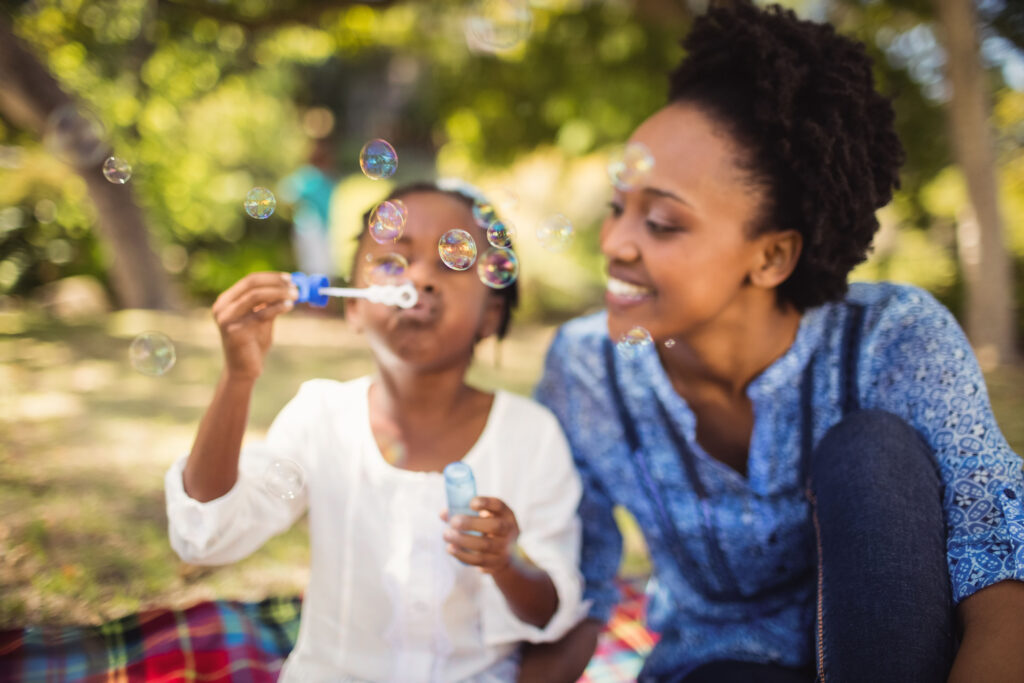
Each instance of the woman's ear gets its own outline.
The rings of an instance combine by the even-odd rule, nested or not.
[[[792,273],[798,263],[802,248],[802,236],[797,230],[786,230],[784,231],[773,231],[759,235],[757,239],[760,243],[754,268],[750,274],[750,282],[756,286],[766,289],[774,289],[783,283]]]

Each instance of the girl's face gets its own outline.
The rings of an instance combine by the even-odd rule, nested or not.
[[[600,244],[608,266],[607,304],[609,331],[614,341],[636,325],[647,329],[656,341],[693,334],[711,323],[741,316],[751,272],[761,266],[765,245],[762,237],[748,238],[749,228],[758,216],[765,192],[751,185],[744,171],[736,166],[738,147],[712,119],[690,104],[673,104],[654,114],[636,130],[630,141],[644,143],[656,160],[650,174],[628,191],[616,190],[601,231]]]
[[[460,229],[472,235],[481,254],[487,247],[486,236],[474,221],[471,210],[465,203],[440,192],[417,192],[402,196],[409,213],[402,237],[395,243],[379,244],[366,234],[362,236],[356,259],[360,272],[355,273],[356,284],[366,286],[366,269],[371,268],[375,260],[390,253],[402,255],[409,263],[404,275],[417,288],[418,302],[413,308],[405,309],[357,300],[349,302],[348,316],[355,326],[366,334],[379,363],[399,362],[412,364],[421,370],[436,370],[468,363],[476,342],[495,333],[500,322],[504,304],[502,298],[478,279],[475,265],[464,271],[452,270],[443,263],[438,253],[438,241],[447,230]]]

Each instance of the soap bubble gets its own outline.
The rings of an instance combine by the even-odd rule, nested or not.
[[[111,156],[104,161],[103,166],[103,174],[108,181],[115,184],[124,184],[132,177],[132,167],[124,160],[114,156]]]
[[[285,500],[293,500],[301,494],[305,484],[305,473],[299,464],[292,460],[285,458],[277,458],[270,462],[263,475],[263,483],[266,490],[273,495]]]
[[[162,376],[174,366],[176,359],[175,348],[170,338],[165,334],[154,331],[147,331],[136,336],[130,346],[129,353],[130,361],[134,369],[149,376]]]
[[[511,247],[515,232],[514,227],[509,223],[500,220],[496,220],[491,222],[487,229],[486,235],[488,243],[495,247],[503,248],[507,248]]]
[[[518,259],[512,250],[504,248],[495,247],[487,250],[480,259],[477,268],[478,277],[487,286],[496,289],[501,289],[509,286],[517,279],[519,270]]]
[[[490,53],[503,52],[513,49],[522,43],[529,37],[532,27],[532,14],[527,0],[478,0],[465,23],[465,32],[467,43],[472,50]]]
[[[368,230],[371,237],[377,242],[382,244],[395,242],[401,237],[407,217],[407,210],[400,200],[381,202],[372,210],[369,221]]]
[[[447,267],[459,271],[463,271],[471,267],[477,258],[477,248],[475,242],[470,234],[464,230],[454,229],[446,232],[439,240],[438,249],[441,259]]]
[[[497,214],[492,204],[481,202],[475,202],[472,211],[476,223],[483,229],[487,229],[491,222],[497,220]]]
[[[574,231],[571,221],[565,216],[561,214],[555,214],[544,219],[536,233],[538,240],[544,248],[552,252],[561,252],[568,248],[574,237]]]
[[[673,348],[677,342],[673,339],[669,339],[664,342],[664,346],[667,348]]]
[[[637,326],[629,330],[622,335],[616,345],[618,352],[626,358],[634,358],[638,356],[642,350],[654,343],[652,337],[645,328]]]
[[[48,117],[44,136],[45,144],[49,152],[66,163],[84,168],[90,168],[101,162],[107,155],[106,130],[97,116],[89,110],[72,104],[66,104],[54,110]]]
[[[407,259],[399,253],[389,253],[371,259],[367,265],[365,280],[367,285],[396,285],[403,284],[406,280],[406,271],[409,265]]]
[[[276,198],[270,190],[264,187],[254,187],[247,193],[244,204],[246,212],[253,218],[261,219],[265,219],[269,217],[273,214],[276,207]]]
[[[363,172],[369,178],[377,180],[391,177],[396,172],[398,163],[397,153],[390,143],[382,139],[375,139],[366,143],[363,147],[360,154],[360,165]]]
[[[652,170],[654,165],[654,158],[650,151],[643,143],[633,142],[626,145],[624,149],[609,162],[608,169],[609,177],[616,188],[625,191],[632,189],[642,182]]]

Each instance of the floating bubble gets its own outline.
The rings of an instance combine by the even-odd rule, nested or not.
[[[377,242],[382,244],[395,242],[401,237],[407,217],[407,210],[400,200],[382,202],[372,209],[369,221],[368,230],[371,237]]]
[[[111,156],[104,161],[102,169],[104,177],[110,182],[116,184],[124,184],[132,177],[132,167],[124,160],[114,156]]]
[[[479,227],[486,230],[490,223],[497,220],[497,214],[492,204],[481,202],[475,202],[472,211],[474,218]]]
[[[438,249],[442,262],[448,267],[454,270],[463,271],[471,267],[476,260],[477,254],[476,244],[471,235],[464,230],[454,229],[446,232],[439,240]]]
[[[675,346],[676,342],[674,339],[669,339],[665,341],[664,346],[667,348],[671,348]]]
[[[512,245],[512,241],[515,236],[515,230],[511,223],[500,220],[496,220],[491,222],[487,228],[486,235],[488,243],[495,247],[504,248],[510,248]]]
[[[619,353],[627,358],[635,358],[645,348],[652,344],[653,340],[650,334],[645,328],[637,326],[624,333],[620,338],[616,346]]]
[[[487,250],[478,262],[477,271],[479,279],[487,286],[496,289],[502,289],[514,283],[518,276],[519,270],[518,260],[514,252],[510,249],[494,247]]]
[[[154,331],[148,331],[137,335],[130,346],[129,353],[130,361],[134,369],[149,376],[162,376],[174,366],[176,359],[175,348],[170,338],[165,334]]]
[[[568,248],[574,237],[574,231],[571,221],[565,216],[561,214],[555,214],[544,219],[536,233],[538,240],[545,249],[554,252],[561,252]]]
[[[408,260],[400,254],[394,253],[389,253],[373,258],[367,265],[365,280],[367,285],[398,285],[406,282],[406,271],[408,267]]]
[[[269,217],[273,214],[276,207],[276,199],[273,193],[268,189],[264,187],[254,187],[247,193],[244,204],[246,212],[252,217],[258,219],[265,219]]]
[[[94,167],[107,156],[106,130],[97,116],[87,109],[70,103],[54,110],[48,117],[44,136],[45,144],[50,153],[67,163],[84,168]]]
[[[305,485],[305,473],[299,464],[292,460],[285,458],[276,458],[269,464],[263,475],[263,483],[266,490],[273,495],[285,500],[293,500],[300,495]]]
[[[611,181],[616,188],[624,191],[632,189],[642,182],[652,170],[654,165],[654,158],[650,151],[643,143],[633,142],[626,145],[622,152],[611,160],[608,166],[608,171]]]
[[[490,53],[504,52],[513,49],[528,39],[532,28],[532,14],[527,0],[477,0],[465,24],[465,33],[468,46],[473,50]]]
[[[366,143],[363,147],[360,154],[360,165],[363,172],[369,178],[377,180],[391,177],[396,172],[398,163],[398,156],[391,144],[382,139],[375,139]]]

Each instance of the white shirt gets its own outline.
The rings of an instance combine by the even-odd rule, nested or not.
[[[183,457],[167,473],[165,484],[171,545],[184,561],[199,564],[227,564],[241,559],[290,526],[309,508],[312,563],[297,642],[282,671],[283,681],[502,681],[515,679],[517,643],[557,640],[586,613],[581,603],[581,578],[578,570],[580,529],[576,511],[582,489],[564,436],[553,415],[530,399],[498,391],[482,434],[463,460],[473,469],[479,495],[499,497],[513,510],[520,528],[519,546],[552,580],[559,596],[557,612],[542,630],[516,619],[491,577],[458,562],[446,552],[440,513],[447,505],[442,474],[402,470],[386,463],[371,432],[368,410],[369,376],[344,383],[327,380],[307,381],[274,420],[265,442],[244,446],[240,460],[238,481],[226,495],[203,504],[189,497],[182,488]],[[291,501],[266,490],[263,476],[271,461],[287,457],[304,469],[306,487]]]

